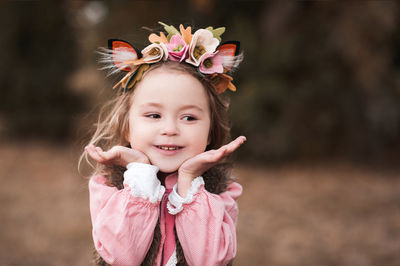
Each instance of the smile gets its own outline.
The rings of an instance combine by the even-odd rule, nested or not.
[[[183,147],[175,146],[155,146],[158,148],[163,150],[172,151],[181,149]]]

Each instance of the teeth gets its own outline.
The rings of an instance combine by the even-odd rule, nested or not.
[[[165,150],[176,150],[180,148],[178,147],[173,147],[159,146],[160,149]]]

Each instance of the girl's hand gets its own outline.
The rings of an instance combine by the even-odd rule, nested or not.
[[[210,150],[197,155],[185,161],[180,167],[178,171],[178,192],[182,197],[186,197],[186,191],[190,188],[192,180],[197,177],[203,174],[207,170],[217,164],[219,161],[228,156],[232,153],[241,145],[246,141],[246,137],[240,136],[230,143],[223,146],[216,150]]]
[[[92,158],[99,163],[106,165],[117,165],[125,167],[132,162],[136,162],[149,164],[149,160],[147,156],[143,153],[137,150],[122,146],[115,146],[111,148],[111,149],[107,151],[103,151],[100,147],[97,147],[91,144],[87,146],[86,145],[85,149],[91,158]]]

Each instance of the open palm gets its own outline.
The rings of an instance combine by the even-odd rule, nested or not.
[[[228,156],[232,153],[241,145],[247,140],[244,136],[240,136],[230,143],[223,146],[216,150],[212,150],[206,151],[191,158],[187,160],[183,163],[179,169],[179,175],[191,176],[193,178],[199,176],[223,159]]]
[[[106,165],[117,165],[121,166],[126,167],[127,164],[132,162],[149,163],[148,157],[143,153],[137,150],[130,148],[122,146],[115,146],[111,148],[111,149],[107,151],[103,151],[100,147],[97,147],[92,144],[85,147],[85,149],[91,158],[100,163]]]

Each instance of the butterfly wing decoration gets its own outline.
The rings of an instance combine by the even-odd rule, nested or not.
[[[100,53],[102,56],[100,62],[106,65],[101,69],[107,69],[111,70],[109,74],[114,74],[122,71],[124,72],[128,72],[118,83],[114,85],[114,89],[122,85],[124,92],[133,86],[132,82],[135,75],[140,66],[138,65],[138,61],[141,60],[142,56],[141,52],[132,45],[126,41],[118,39],[109,39],[108,42],[108,49],[103,49]]]
[[[216,50],[218,51],[219,55],[223,57],[223,63],[224,73],[235,70],[243,59],[243,55],[239,53],[240,46],[240,42],[236,41],[227,41],[229,42],[225,42],[218,46]]]
[[[108,46],[110,51],[112,51],[112,61],[115,67],[119,69],[120,70],[128,72],[133,70],[136,67],[133,65],[133,61],[134,61],[142,57],[142,56],[141,52],[132,45],[129,43],[125,41],[117,39],[112,39],[108,40]]]

